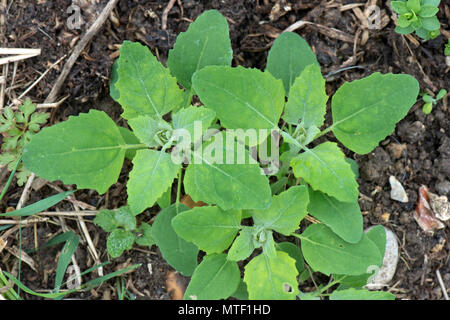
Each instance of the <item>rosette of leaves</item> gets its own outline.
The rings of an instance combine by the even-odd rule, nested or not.
[[[132,159],[133,168],[127,183],[128,205],[131,214],[136,215],[157,204],[161,207],[151,227],[151,235],[165,260],[183,275],[192,276],[184,299],[224,299],[233,296],[243,299],[301,299],[321,297],[330,286],[306,294],[299,292],[299,283],[310,276],[309,270],[333,277],[333,284],[340,284],[335,299],[353,298],[392,299],[392,294],[362,290],[374,268],[382,265],[386,235],[383,228],[375,228],[368,234],[363,233],[363,221],[358,202],[357,163],[347,158],[336,142],[317,142],[317,138],[331,132],[342,145],[358,154],[367,154],[392,132],[416,101],[419,91],[418,81],[407,74],[375,74],[342,85],[331,98],[327,96],[320,66],[307,42],[295,33],[282,33],[275,41],[269,53],[265,71],[241,67],[231,67],[232,53],[226,19],[215,10],[202,13],[177,40],[168,57],[168,68],[164,67],[147,48],[138,43],[124,42],[113,70],[110,95],[120,103],[132,131],[118,126],[103,112],[94,110],[43,130],[26,146],[23,159],[27,168],[49,180],[56,180],[105,193],[117,180],[125,157]],[[270,180],[262,173],[262,165],[257,162],[228,162],[223,156],[228,154],[235,160],[237,147],[247,156],[252,148],[260,149],[270,141],[265,137],[253,143],[241,136],[228,138],[231,130],[275,130],[283,139],[279,153],[282,167]],[[187,162],[174,162],[170,153],[179,141],[174,132],[182,128],[191,134],[190,155]],[[208,205],[190,209],[179,202],[181,189],[195,201],[202,201]],[[323,129],[328,100],[331,100],[331,125]],[[130,248],[133,237],[130,232],[121,248]],[[320,223],[310,224],[304,221],[308,212]],[[119,226],[121,235],[133,229],[134,225]],[[193,95],[197,96],[203,106],[191,106]],[[277,243],[280,235],[296,241]],[[194,130],[194,121],[200,121],[203,131]],[[238,262],[244,266],[244,275],[241,279]],[[214,128],[214,134],[204,134],[207,128]],[[199,250],[206,253],[198,264]],[[57,138],[58,144],[49,144]]]
[[[398,1],[391,1],[391,6],[398,15],[397,24],[395,31],[400,34],[409,34],[415,31],[416,34],[422,39],[427,40],[436,38],[440,33],[439,29],[440,27],[440,23],[436,15],[439,10],[438,5],[439,7],[440,0],[402,0]]]
[[[21,157],[24,146],[30,141],[31,137],[39,131],[41,126],[46,123],[50,113],[36,112],[35,113],[36,107],[28,98],[23,104],[19,106],[17,111],[13,111],[10,107],[5,107],[2,116],[0,113],[0,132],[2,135],[2,140],[0,159],[0,165],[7,166],[9,171],[12,171]],[[31,172],[24,167],[22,163],[20,163],[16,171],[17,183],[21,187],[26,181]]]
[[[136,217],[127,206],[114,210],[103,210],[99,211],[94,220],[94,223],[102,227],[105,231],[110,233],[107,239],[107,249],[111,257],[115,258],[122,255],[123,251],[131,249],[134,243],[144,246],[151,246],[155,243],[152,234],[152,230],[150,225],[144,222],[141,223],[139,227],[137,227]]]

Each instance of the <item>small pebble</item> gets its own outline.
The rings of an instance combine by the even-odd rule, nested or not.
[[[408,202],[408,197],[403,187],[399,181],[394,177],[396,176],[390,176],[389,180],[391,187],[391,191],[390,195],[391,199],[401,202],[406,203]]]
[[[446,180],[440,182],[438,182],[435,187],[438,193],[442,195],[445,195],[449,193],[450,191],[450,181]]]
[[[398,262],[399,256],[399,252],[397,240],[393,232],[389,228],[384,227],[386,232],[386,246],[385,253],[382,266],[378,272],[366,286],[369,289],[374,290],[378,290],[382,288],[386,285],[393,279],[396,269]],[[373,227],[366,229],[365,233],[372,228]]]

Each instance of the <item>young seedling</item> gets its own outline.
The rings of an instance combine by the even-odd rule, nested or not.
[[[439,6],[440,0],[402,0],[398,1],[391,1],[391,5],[393,9],[398,15],[397,26],[394,30],[400,34],[409,34],[415,31],[416,34],[422,39],[427,40],[436,38],[440,33],[439,29],[440,27],[440,23],[436,15],[439,10]]]
[[[447,93],[447,90],[443,89],[441,89],[438,93],[434,99],[431,95],[425,93],[422,98],[425,103],[424,104],[422,108],[423,112],[426,114],[430,114],[434,105],[436,104],[438,100],[442,99]]]
[[[9,171],[13,171],[21,157],[24,146],[29,142],[32,136],[40,130],[41,125],[45,124],[49,116],[49,113],[35,112],[36,107],[28,98],[18,109],[15,113],[10,107],[5,107],[3,114],[3,117],[0,113],[0,132],[3,136],[3,142],[1,146],[0,165],[4,165],[8,166]],[[31,172],[26,169],[22,164],[19,164],[16,172],[18,186],[22,186],[26,181]]]
[[[122,207],[116,210],[101,210],[94,219],[94,223],[102,227],[105,231],[110,232],[110,234],[107,239],[107,249],[112,258],[116,258],[122,255],[123,251],[131,249],[134,243],[144,246],[151,246],[155,243],[151,234],[151,226],[143,221],[138,228],[137,225],[135,215],[130,211],[128,207]]]
[[[450,56],[450,39],[448,39],[448,43],[446,45],[445,43],[444,55],[446,56]]]
[[[147,48],[138,43],[124,42],[113,70],[110,95],[120,103],[132,132],[115,124],[104,112],[93,110],[43,130],[25,147],[23,159],[26,167],[43,178],[76,185],[80,189],[95,189],[101,194],[117,181],[125,157],[132,159],[133,167],[127,183],[128,207],[99,214],[95,222],[111,233],[107,242],[118,240],[117,245],[107,246],[110,254],[116,256],[131,246],[136,238],[135,216],[158,203],[161,208],[148,232],[168,263],[185,276],[192,276],[184,299],[225,299],[231,296],[253,299],[292,299],[321,298],[336,285],[340,285],[330,299],[395,299],[391,293],[366,291],[363,287],[383,261],[386,236],[382,226],[363,233],[363,221],[358,202],[357,164],[347,158],[336,142],[316,142],[329,131],[346,147],[357,154],[368,154],[391,132],[416,101],[419,91],[418,81],[407,74],[375,74],[342,85],[331,99],[332,125],[323,129],[328,98],[319,63],[305,40],[295,33],[285,32],[278,37],[270,50],[265,71],[231,66],[232,55],[227,20],[213,9],[201,14],[187,31],[179,35],[164,67]],[[298,282],[309,278],[310,270],[333,277],[331,284],[309,293],[300,293]],[[203,201],[207,206],[190,209],[179,201],[183,189],[195,202]],[[277,243],[278,234],[300,242],[300,246],[290,242]],[[308,213],[320,223],[304,223]],[[202,106],[191,105],[193,95],[198,96]],[[174,203],[170,201],[173,183],[177,190]],[[245,264],[243,279],[238,266],[239,260]],[[198,265],[199,250],[207,253]]]

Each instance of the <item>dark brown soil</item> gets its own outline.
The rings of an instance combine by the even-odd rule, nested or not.
[[[119,22],[109,19],[77,61],[64,85],[60,96],[70,95],[69,99],[52,112],[52,123],[66,119],[68,115],[85,112],[92,108],[103,110],[120,123],[121,108],[109,96],[109,84],[112,64],[123,40],[139,41],[149,47],[164,64],[178,33],[185,30],[190,22],[205,10],[215,8],[228,18],[234,55],[233,64],[264,69],[268,50],[275,37],[283,30],[300,19],[311,21],[323,27],[307,26],[296,31],[312,46],[327,78],[327,89],[330,96],[344,82],[364,77],[374,72],[408,73],[419,79],[422,90],[435,93],[442,88],[450,89],[449,69],[446,65],[443,48],[447,38],[443,35],[415,46],[410,40],[395,33],[391,9],[382,1],[377,1],[387,22],[380,30],[364,30],[353,9],[340,11],[344,5],[355,2],[346,0],[326,1],[300,1],[238,0],[222,1],[182,0],[182,8],[176,3],[168,15],[167,30],[161,30],[162,12],[169,1],[121,0],[113,13]],[[450,196],[450,111],[447,98],[437,104],[430,115],[423,115],[420,100],[398,125],[394,133],[370,154],[362,156],[347,152],[360,166],[360,203],[364,216],[365,225],[382,224],[391,229],[398,238],[401,252],[396,274],[388,289],[400,299],[444,299],[435,271],[440,270],[446,288],[450,288],[450,232],[449,225],[432,236],[426,235],[413,218],[419,185],[427,185],[433,193]],[[82,36],[107,1],[74,1],[78,3],[88,3],[82,11],[85,22],[79,30],[69,30],[65,22],[69,15],[66,11],[72,0],[7,1],[5,32],[2,36],[2,47],[43,48],[40,56],[19,63],[15,78],[15,88],[6,92],[8,104],[53,63],[64,55],[69,55],[78,37]],[[166,287],[167,273],[173,269],[165,263],[157,249],[137,247],[105,267],[105,273],[136,263],[142,263],[141,267],[124,277],[128,290],[139,299],[171,299]],[[37,273],[23,263],[21,278],[26,285],[35,290],[53,289],[57,258],[62,245],[29,254],[36,263]],[[104,195],[99,196],[96,192],[78,191],[75,195],[77,199],[97,208],[115,208],[127,202],[125,184],[131,164],[127,163],[118,182]],[[57,218],[55,223],[39,223],[36,230],[31,227],[23,227],[22,244],[25,250],[42,244],[62,230]],[[37,103],[43,102],[54,84],[63,64],[59,64],[27,96]],[[93,290],[70,297],[85,299],[117,299],[116,281],[112,280]],[[88,229],[102,261],[107,261],[106,234],[87,219]],[[410,201],[404,204],[390,199],[388,178],[392,174],[404,185]],[[14,183],[0,205],[0,212],[17,204],[23,190]],[[76,258],[82,271],[94,265],[86,243],[82,242],[76,252]],[[0,268],[15,273],[18,261],[6,250],[0,254]],[[442,0],[438,16],[443,29],[449,30],[450,3]],[[53,194],[54,190],[47,185],[36,191],[32,191],[28,202],[32,203]],[[157,205],[138,217],[143,221],[150,221],[158,211]],[[81,236],[81,232],[76,221],[65,219],[67,226]],[[70,203],[62,202],[54,210],[74,210]],[[18,231],[8,238],[8,245],[18,245]],[[287,12],[274,10],[276,3],[291,7]],[[346,70],[340,69],[352,66],[357,67]],[[341,31],[333,33],[330,27]],[[24,295],[28,299],[36,299],[29,295]],[[355,34],[359,40],[354,45]]]

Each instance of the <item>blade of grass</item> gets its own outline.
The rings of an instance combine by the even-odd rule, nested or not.
[[[68,231],[61,235],[60,236],[64,235],[67,239],[59,257],[56,271],[55,284],[55,292],[59,292],[65,273],[73,255],[77,248],[80,241],[79,237],[72,231]]]
[[[11,173],[3,189],[1,194],[0,195],[0,201],[2,200],[11,183],[15,173],[21,161],[22,155],[21,155],[19,159],[18,159],[16,164],[11,172]]]
[[[4,297],[9,300],[21,300],[20,296],[15,292],[13,288],[10,288],[9,290],[4,293],[3,294]],[[4,272],[0,270],[0,285],[4,286],[8,286],[9,285],[9,281],[6,278],[3,273]],[[1,286],[0,289],[2,288]]]
[[[15,284],[25,292],[31,295],[51,299],[60,299],[65,296],[72,293],[80,291],[84,291],[89,290],[112,278],[119,276],[141,266],[141,264],[136,264],[129,267],[113,272],[102,277],[97,278],[90,281],[82,285],[80,289],[72,289],[64,292],[52,293],[38,293],[30,289],[23,284],[16,278],[11,274],[5,271],[3,273]],[[91,268],[82,273],[81,276],[98,268],[108,263],[104,263],[99,265],[98,265]]]
[[[0,216],[9,216],[7,217],[16,216],[29,216],[43,211],[49,208],[63,200],[68,196],[74,193],[77,190],[72,190],[64,192],[49,197],[34,203],[18,210],[10,212],[0,214]]]

